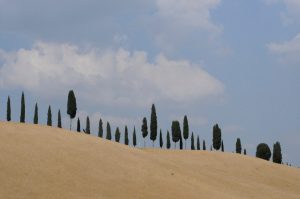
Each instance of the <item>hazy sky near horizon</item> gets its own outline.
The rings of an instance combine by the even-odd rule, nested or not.
[[[237,136],[241,138],[242,146],[253,156],[258,143],[265,142],[272,148],[276,140],[281,142],[284,161],[300,166],[299,152],[300,146],[300,0],[258,0],[250,1],[220,0],[156,0],[152,1],[130,0],[124,1],[78,0],[74,1],[68,0],[0,0],[0,119],[5,120],[7,95],[11,96],[13,120],[18,121],[20,110],[20,98],[22,89],[26,95],[27,121],[32,123],[34,104],[38,102],[41,123],[45,123],[48,106],[52,106],[54,124],[56,124],[57,110],[62,109],[65,129],[69,126],[66,110],[67,93],[70,89],[74,89],[78,105],[78,114],[84,127],[86,114],[91,117],[93,134],[96,134],[99,118],[111,122],[113,134],[118,125],[124,134],[124,125],[128,124],[130,133],[136,125],[140,145],[142,145],[140,127],[144,116],[150,119],[151,104],[155,103],[157,111],[158,123],[165,137],[166,131],[170,129],[172,119],[183,122],[183,116],[187,114],[190,124],[190,129],[210,146],[212,138],[212,126],[217,122],[221,128],[226,152],[234,151]]]

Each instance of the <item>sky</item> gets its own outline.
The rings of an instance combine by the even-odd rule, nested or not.
[[[300,167],[300,134],[300,0],[257,0],[251,1],[221,0],[154,0],[150,1],[132,0],[123,1],[81,0],[0,0],[0,120],[5,120],[7,95],[11,97],[12,105],[12,117],[14,121],[19,121],[21,92],[24,91],[26,100],[26,122],[32,122],[35,102],[39,104],[39,118],[42,124],[46,124],[47,108],[51,105],[55,126],[58,108],[62,112],[63,126],[68,129],[69,121],[66,109],[68,91],[73,89],[77,99],[78,110],[77,114],[84,127],[87,114],[91,118],[92,134],[96,135],[99,119],[111,123],[113,134],[117,126],[121,131],[121,140],[124,141],[124,129],[127,124],[131,137],[134,126],[137,128],[138,146],[143,146],[143,140],[140,132],[143,116],[150,120],[151,105],[155,103],[159,126],[165,138],[173,120],[178,120],[182,123],[185,114],[188,118],[191,131],[210,147],[212,140],[212,128],[217,122],[221,128],[225,151],[231,152],[235,150],[236,138],[241,138],[242,145],[251,156],[255,155],[256,146],[263,141],[272,148],[275,141],[280,141],[283,154],[283,161]],[[151,146],[148,138],[147,145]]]

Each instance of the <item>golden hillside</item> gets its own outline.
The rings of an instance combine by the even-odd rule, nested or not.
[[[265,199],[275,198],[300,199],[300,169],[275,164],[247,156],[225,153],[202,151],[146,150],[130,148],[124,145],[95,137],[50,127],[26,124],[8,123],[0,122],[0,199],[79,199],[83,198],[92,199],[111,198],[130,199],[139,198],[172,199],[176,198],[199,199],[211,198],[234,199],[258,198]]]

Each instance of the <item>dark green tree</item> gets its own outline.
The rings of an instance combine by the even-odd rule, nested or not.
[[[189,135],[189,126],[187,117],[185,114],[183,122],[183,136],[185,140],[185,150],[186,148],[186,140],[188,139]]]
[[[275,163],[282,164],[282,159],[281,146],[279,142],[276,142],[273,146],[273,162]]]
[[[62,128],[61,115],[60,109],[58,112],[58,123],[57,124],[58,128]]]
[[[38,124],[38,106],[36,102],[34,112],[34,117],[33,122],[34,124]]]
[[[194,139],[194,135],[192,131],[191,140],[191,150],[195,150]]]
[[[222,141],[221,134],[221,130],[218,125],[219,124],[217,124],[213,126],[213,147],[215,150],[219,150],[221,146],[221,139]]]
[[[128,133],[128,129],[126,125],[125,127],[125,132],[124,141],[125,145],[129,145]]]
[[[151,113],[150,128],[150,139],[151,139],[153,143],[153,148],[154,146],[154,141],[156,140],[157,134],[157,118],[155,106],[156,105],[152,104]]]
[[[237,153],[241,154],[242,150],[241,142],[240,138],[237,138],[236,145],[236,153]]]
[[[134,126],[133,137],[133,146],[135,147],[137,144],[136,135],[136,131]]]
[[[206,144],[204,139],[203,142],[203,150],[206,150]]]
[[[81,129],[80,120],[78,116],[77,123],[77,132],[81,132]]]
[[[89,116],[87,116],[86,121],[86,127],[85,132],[86,134],[90,134],[90,121]]]
[[[200,150],[200,140],[198,135],[197,138],[197,150]]]
[[[111,129],[110,124],[111,123],[107,122],[106,133],[106,138],[107,140],[111,140]]]
[[[148,133],[147,120],[145,116],[143,119],[143,123],[141,127],[142,135],[144,139],[144,148],[146,146],[145,139],[147,137]]]
[[[167,132],[167,136],[166,140],[167,140],[166,148],[168,149],[172,148],[171,147],[170,134],[168,130]]]
[[[160,128],[160,148],[164,147],[163,146],[163,141],[162,132]]]
[[[115,133],[115,141],[118,142],[120,141],[120,132],[118,127],[117,126]]]
[[[269,161],[271,156],[271,151],[269,147],[266,143],[262,143],[258,145],[256,151],[256,157]]]
[[[103,135],[103,123],[101,117],[99,121],[98,132],[98,137],[101,137],[102,139]]]
[[[180,150],[184,149],[183,148],[183,141],[182,134],[180,134],[179,145],[180,146]]]
[[[245,154],[243,155],[247,155],[246,149],[245,148],[243,153]]]
[[[224,152],[224,146],[223,141],[222,139],[221,146],[221,151]]]
[[[67,110],[67,113],[70,117],[70,131],[72,128],[72,119],[75,118],[77,110],[76,98],[73,90],[70,90],[68,94]]]
[[[25,123],[25,99],[24,92],[22,92],[21,102],[21,106],[20,121],[21,123]]]
[[[171,128],[172,130],[172,139],[174,143],[175,141],[175,150],[176,148],[176,144],[180,139],[181,132],[180,127],[180,123],[177,121],[173,121],[172,124]]]
[[[11,107],[10,96],[8,96],[7,103],[7,121],[11,121]]]
[[[47,124],[48,126],[52,126],[52,119],[51,106],[48,107],[47,120]]]

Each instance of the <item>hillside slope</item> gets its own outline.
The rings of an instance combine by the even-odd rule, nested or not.
[[[292,168],[282,165],[278,165],[251,157],[227,153],[195,151],[140,150],[132,148],[99,138],[55,128],[35,125],[0,122],[0,198],[11,199],[50,199],[109,198],[131,199],[138,198],[159,198],[163,199],[186,198],[190,199],[209,198],[235,199],[248,198],[269,198],[291,198],[300,199],[300,169]]]

